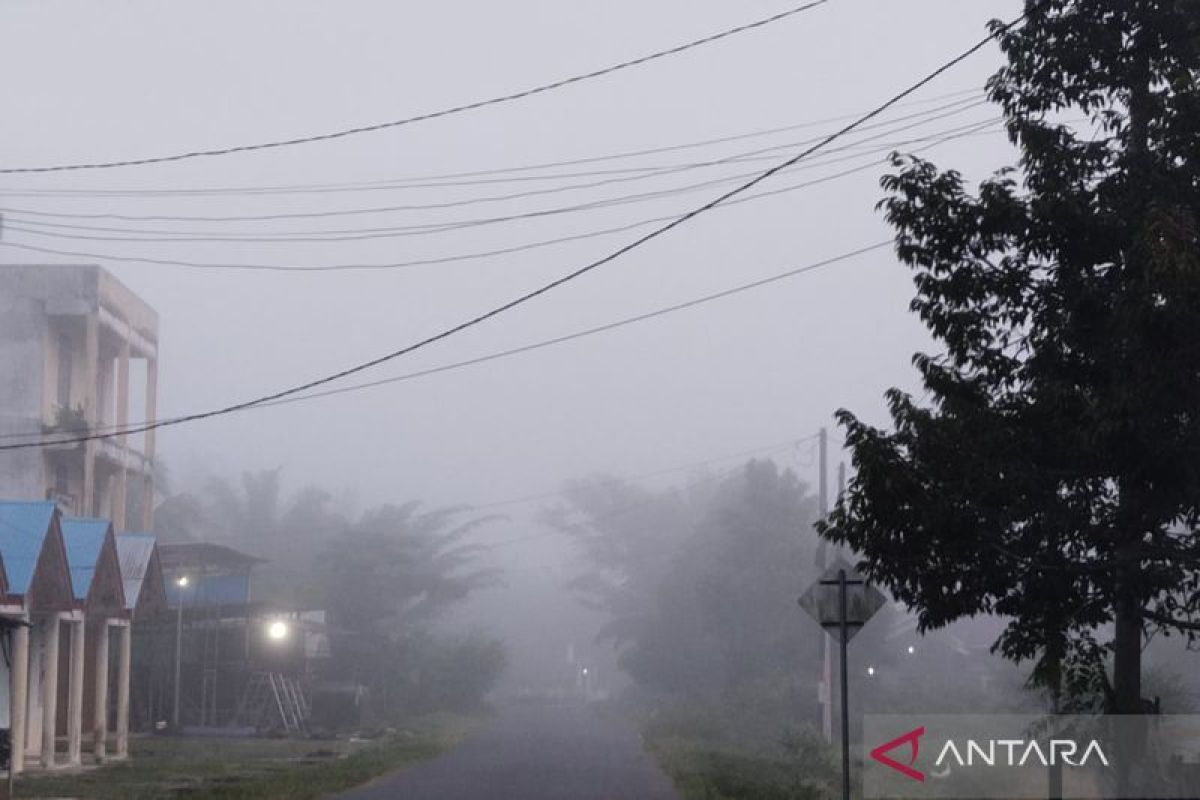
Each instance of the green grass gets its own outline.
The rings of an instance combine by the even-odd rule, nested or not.
[[[664,700],[628,709],[641,731],[648,750],[672,779],[683,800],[826,800],[840,794],[839,754],[811,729],[798,727],[785,711],[786,703],[763,701],[764,693],[770,701],[770,693],[761,692],[713,703]]]
[[[155,800],[162,798],[185,800],[310,800],[365,783],[381,775],[434,757],[456,744],[478,725],[477,719],[445,715],[434,715],[410,721],[402,731],[368,742],[154,737],[132,741],[132,759],[85,772],[26,775],[18,779],[16,797],[67,797],[100,800]]]
[[[666,737],[650,742],[648,748],[671,779],[684,800],[826,800],[832,796],[829,785],[823,776],[786,757],[768,756],[715,748],[678,737]]]

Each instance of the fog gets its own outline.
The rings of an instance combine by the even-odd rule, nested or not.
[[[412,380],[165,428],[157,438],[171,493],[202,495],[215,478],[237,487],[243,474],[279,468],[281,511],[306,487],[321,487],[346,520],[388,503],[475,507],[461,519],[495,515],[469,538],[488,547],[475,563],[501,574],[440,618],[448,630],[483,630],[508,644],[507,690],[545,685],[570,651],[613,693],[630,685],[611,643],[595,639],[609,615],[583,606],[569,584],[590,568],[581,538],[547,521],[554,509],[587,512],[560,492],[569,482],[611,475],[635,490],[672,498],[720,485],[753,455],[792,472],[810,504],[818,478],[814,433],[830,428],[830,473],[843,458],[833,413],[843,407],[882,424],[889,386],[921,394],[911,355],[937,347],[910,310],[911,276],[885,248],[786,281],[576,341]],[[365,2],[70,3],[41,0],[0,6],[0,66],[7,77],[0,166],[12,167],[136,158],[324,133],[468,103],[592,70],[766,16],[789,4],[668,0],[585,4],[527,0],[464,4]],[[776,24],[662,60],[529,98],[407,126],[311,144],[121,169],[4,176],[0,184],[6,218],[29,209],[83,214],[225,216],[319,212],[401,204],[443,204],[523,189],[509,184],[294,194],[122,195],[119,191],[362,183],[489,170],[669,146],[854,115],[879,104],[985,35],[987,20],[1019,14],[1020,2],[832,2]],[[160,315],[159,417],[225,406],[315,379],[422,339],[613,251],[644,231],[637,229],[485,258],[391,269],[305,273],[193,268],[105,257],[310,267],[429,260],[507,248],[686,212],[722,190],[712,187],[675,197],[415,236],[324,242],[99,241],[33,234],[6,220],[0,243],[2,263],[99,263],[147,301]],[[483,324],[336,385],[401,375],[525,345],[678,303],[886,240],[890,234],[875,206],[886,164],[877,152],[877,166],[796,191],[707,213],[582,278]],[[242,235],[442,223],[608,198],[765,168],[769,161],[671,177],[503,202],[368,215],[263,222],[68,220],[89,225]],[[994,132],[938,144],[929,157],[977,179],[1014,158],[1006,139]],[[938,107],[940,97],[981,87],[1000,60],[990,46],[924,89],[890,117]],[[640,166],[719,157],[833,131],[835,122],[765,138],[643,157]],[[984,107],[878,140],[877,145],[986,120],[995,111]],[[800,629],[812,623],[792,604],[782,612]],[[286,555],[282,539],[263,544],[267,557]],[[75,252],[59,256],[19,249],[18,244]]]

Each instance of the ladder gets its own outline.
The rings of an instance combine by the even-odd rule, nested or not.
[[[278,672],[256,672],[250,678],[241,703],[238,716],[243,722],[259,726],[278,725],[285,734],[294,735],[307,733],[307,722],[310,710],[309,702],[297,680]]]

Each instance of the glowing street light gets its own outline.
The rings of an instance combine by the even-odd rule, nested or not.
[[[915,653],[915,648],[912,644],[907,647],[907,653],[911,655]]]
[[[281,620],[274,620],[267,626],[267,636],[271,641],[279,642],[287,638],[289,634],[289,627],[287,623]]]
[[[868,666],[867,671],[868,676],[872,676],[872,678],[875,674],[875,668],[872,666]]]
[[[178,577],[175,584],[181,588],[186,588],[189,584],[189,579],[187,575],[183,575]]]

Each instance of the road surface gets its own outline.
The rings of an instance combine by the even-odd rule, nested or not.
[[[585,706],[537,705],[505,709],[493,723],[444,755],[337,796],[338,800],[678,800],[669,780],[642,749],[637,733],[617,719],[597,713]]]

